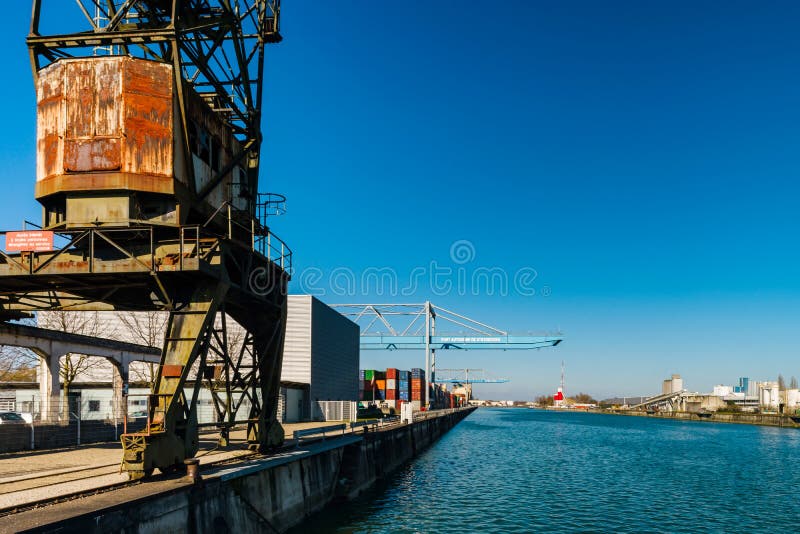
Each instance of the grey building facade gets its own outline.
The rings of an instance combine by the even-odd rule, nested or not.
[[[360,328],[356,324],[311,295],[289,295],[288,300],[288,314],[281,381],[309,384],[307,401],[310,409],[310,402],[332,400],[355,401],[358,397],[359,345]]]

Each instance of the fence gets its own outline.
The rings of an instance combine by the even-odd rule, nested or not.
[[[312,403],[312,420],[319,421],[357,421],[358,402],[350,401],[316,401]]]

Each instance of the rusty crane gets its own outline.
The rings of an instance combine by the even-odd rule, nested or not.
[[[147,427],[141,432],[122,435],[123,464],[132,479],[175,468],[198,451],[197,396],[202,383],[212,391],[221,442],[235,424],[246,424],[249,447],[263,451],[282,442],[284,433],[276,417],[286,312],[286,288],[291,270],[291,251],[268,227],[267,216],[282,209],[282,196],[258,193],[265,44],[279,42],[279,0],[78,0],[72,4],[34,2],[28,43],[37,97],[37,159],[35,195],[44,208],[41,231],[7,234],[6,250],[0,253],[0,312],[5,317],[42,310],[167,310],[169,318],[159,369],[150,397]],[[231,318],[245,328],[245,338],[234,353],[229,347],[226,322]]]

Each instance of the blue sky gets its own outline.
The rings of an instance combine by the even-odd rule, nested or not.
[[[500,2],[487,9],[461,2],[285,2],[282,7],[283,43],[268,48],[262,189],[287,194],[290,211],[272,226],[295,250],[294,292],[313,291],[329,302],[430,300],[506,330],[562,330],[567,339],[559,348],[534,352],[440,352],[440,367],[484,367],[493,374],[513,376],[512,383],[479,389],[483,397],[530,398],[556,388],[562,358],[567,364],[567,393],[586,390],[597,397],[654,393],[670,373],[681,373],[689,389],[704,391],[742,376],[764,379],[800,374],[796,335],[800,321],[798,181],[800,130],[800,34],[796,32],[800,6],[792,2]],[[3,228],[17,228],[23,219],[40,220],[40,210],[33,198],[35,113],[33,89],[24,39],[30,14],[26,1],[10,4],[3,34],[6,130],[0,131],[5,200],[0,217]],[[440,267],[464,268],[468,279],[480,268],[498,268],[510,278],[522,269],[536,270],[532,296],[515,291],[454,291],[440,296],[426,283],[407,297],[360,287],[353,296],[331,289],[332,275],[348,269],[358,281],[369,268],[392,268],[401,284],[418,268],[430,272],[432,260]],[[422,363],[423,354],[367,353],[361,356],[364,367],[412,367]],[[468,240],[475,255],[464,265],[452,261],[451,244]]]

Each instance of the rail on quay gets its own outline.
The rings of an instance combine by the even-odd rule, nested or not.
[[[156,477],[149,481],[126,485],[120,488],[10,515],[3,517],[3,528],[12,531],[61,532],[65,531],[100,532],[135,531],[253,531],[284,532],[333,502],[352,499],[428,447],[476,409],[472,407],[429,412],[410,423],[379,425],[365,425],[343,435],[328,435],[325,440],[303,441],[295,448],[294,443],[274,455],[207,467],[201,471],[202,481],[196,484],[179,477]]]

